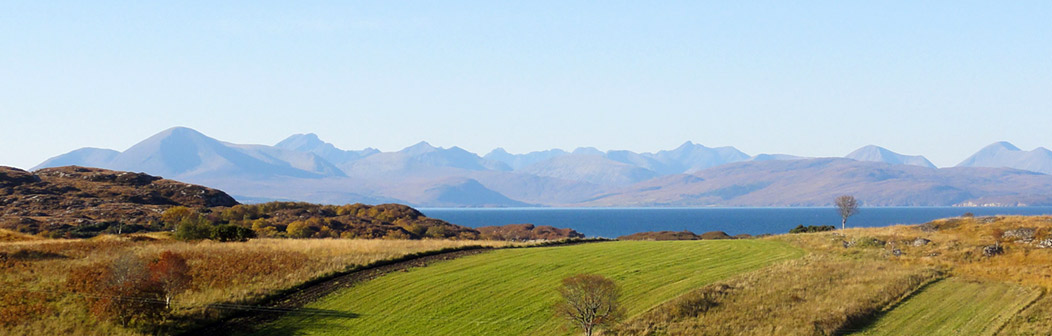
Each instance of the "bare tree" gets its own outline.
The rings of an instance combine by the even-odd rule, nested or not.
[[[619,304],[620,289],[614,281],[600,275],[592,274],[579,274],[562,280],[563,286],[558,290],[565,300],[556,306],[556,314],[567,319],[570,324],[583,330],[587,336],[591,336],[596,328],[613,325],[625,315],[623,309]]]
[[[838,211],[842,218],[842,231],[846,226],[846,222],[848,218],[858,213],[859,207],[858,200],[854,196],[848,195],[840,195],[835,200],[835,204]]]

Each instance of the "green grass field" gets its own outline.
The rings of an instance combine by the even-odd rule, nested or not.
[[[893,309],[864,331],[856,335],[993,335],[1008,320],[1039,295],[1039,291],[1012,284],[993,282],[975,282],[952,278],[931,285]]]
[[[580,273],[597,273],[613,278],[623,289],[622,301],[631,317],[690,290],[736,274],[757,269],[775,262],[802,256],[805,252],[782,242],[763,240],[727,240],[723,241],[622,241],[539,248],[505,249],[462,258],[404,272],[393,273],[321,299],[307,307],[347,314],[343,317],[311,315],[289,315],[267,326],[259,335],[517,335],[570,333],[561,329],[562,321],[554,316],[551,308],[559,299],[556,290],[564,277]]]

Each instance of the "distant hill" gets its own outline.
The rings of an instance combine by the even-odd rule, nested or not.
[[[878,146],[866,146],[847,155],[848,159],[817,159],[784,154],[760,154],[752,157],[732,147],[709,147],[688,141],[674,149],[643,153],[582,147],[569,152],[556,149],[514,155],[498,147],[483,157],[456,146],[442,149],[423,141],[395,152],[382,152],[375,149],[343,150],[311,133],[291,135],[274,146],[233,144],[217,140],[188,128],[177,127],[160,132],[123,152],[86,147],[49,159],[34,169],[66,165],[77,165],[140,172],[221,188],[243,201],[294,200],[333,204],[356,203],[403,203],[416,206],[449,207],[562,206],[753,206],[828,205],[834,195],[852,193],[870,205],[991,205],[1046,204],[1045,195],[1052,194],[1043,176],[1001,167],[1052,174],[1052,152],[1042,148],[1024,152],[1006,142],[988,146],[954,169],[938,169],[922,156],[901,155]]]
[[[58,156],[48,159],[31,170],[35,170],[43,168],[76,165],[88,167],[104,167],[109,166],[112,161],[121,153],[115,150],[86,147]]]
[[[347,165],[361,159],[381,152],[373,148],[368,148],[358,151],[344,150],[337,148],[332,144],[323,141],[314,133],[306,134],[295,134],[278,143],[274,147],[287,150],[315,154],[336,165]]]
[[[868,145],[850,153],[844,157],[858,161],[881,162],[891,164],[898,164],[911,165],[932,168],[937,167],[923,156],[912,156],[899,154],[878,146],[872,145]]]
[[[729,163],[744,161],[750,159],[750,156],[732,147],[723,147],[711,148],[688,141],[672,151],[660,151],[652,155],[653,158],[665,164],[667,168],[657,170],[661,174],[689,173]]]
[[[509,153],[502,148],[497,148],[484,156],[484,159],[502,162],[514,170],[517,170],[530,165],[556,157],[571,154],[560,149],[554,149],[543,151],[532,152],[524,154],[513,154]]]
[[[520,169],[520,172],[538,176],[543,176],[583,182],[599,185],[625,185],[647,180],[659,176],[656,172],[636,166],[608,159],[602,156],[589,154],[572,154],[548,159]]]
[[[1052,151],[1042,147],[1029,151],[1024,151],[1008,142],[998,142],[985,147],[957,165],[957,167],[979,167],[1012,168],[1038,172],[1046,174],[1052,174]]]
[[[239,178],[257,179],[281,176],[301,178],[316,178],[346,176],[340,169],[314,154],[258,145],[238,145],[221,142],[188,128],[176,127],[161,132],[119,153],[93,149],[82,149],[47,160],[32,170],[64,165],[80,165],[119,170],[143,172],[164,177],[191,181],[208,178]]]
[[[809,159],[806,157],[796,156],[792,155],[782,154],[759,154],[752,157],[747,161],[760,161],[783,160],[792,160]]]
[[[0,228],[52,237],[88,237],[103,233],[122,233],[169,230],[179,221],[166,218],[169,210],[177,206],[187,207],[182,211],[202,214],[209,225],[226,224],[252,229],[256,234],[270,237],[319,238],[339,237],[348,238],[396,238],[403,239],[438,238],[478,239],[479,231],[427,217],[415,209],[401,204],[384,204],[373,206],[362,204],[349,204],[340,206],[285,202],[277,202],[258,205],[241,205],[223,191],[144,174],[73,166],[41,169],[33,173],[0,165]],[[293,224],[299,225],[300,229],[292,230]],[[559,233],[566,229],[554,229]]]
[[[466,171],[483,171],[487,170],[508,171],[512,169],[502,162],[483,159],[477,155],[457,147],[447,148],[435,147],[426,142],[421,142],[396,152],[374,154],[348,165],[343,165],[344,171],[353,176],[371,177],[390,176],[402,176],[411,175],[421,177],[442,177],[462,174]]]
[[[157,220],[163,210],[171,206],[204,207],[234,206],[238,204],[233,198],[219,190],[161,178],[145,174],[72,166],[42,169],[32,173],[13,168],[0,166],[0,227],[29,233],[50,232],[69,232],[75,236],[90,235],[93,229],[109,228],[109,223],[146,224]]]
[[[828,206],[838,194],[851,194],[864,201],[865,206],[1027,205],[1052,205],[1052,176],[1014,169],[970,168],[931,169],[922,167],[830,158],[785,161],[744,162],[726,165],[687,175],[673,175],[646,181],[580,204],[588,206]]]

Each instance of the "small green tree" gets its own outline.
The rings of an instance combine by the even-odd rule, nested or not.
[[[315,233],[314,229],[309,226],[306,222],[302,221],[295,221],[286,226],[286,232],[289,238],[309,238]]]
[[[566,319],[571,326],[582,329],[586,335],[591,336],[597,328],[610,326],[616,323],[624,316],[624,311],[618,302],[620,295],[620,288],[614,281],[601,275],[593,274],[579,274],[563,279],[559,292],[565,300],[555,306],[556,315]]]
[[[174,227],[178,225],[185,218],[190,217],[197,213],[193,210],[184,206],[174,206],[167,209],[163,212],[161,216],[161,220],[164,224],[165,228],[169,229]]]
[[[213,223],[203,216],[199,214],[194,215],[183,218],[176,227],[173,237],[178,240],[200,240],[210,238],[212,233]]]
[[[256,237],[255,232],[248,228],[227,224],[222,225],[217,225],[211,228],[210,239],[222,242],[234,241],[243,242]]]

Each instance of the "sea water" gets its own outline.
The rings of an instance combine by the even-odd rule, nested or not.
[[[710,231],[723,231],[731,235],[742,234],[786,233],[798,225],[827,225],[840,226],[842,220],[835,208],[809,207],[787,208],[426,208],[420,209],[425,215],[468,227],[526,223],[574,229],[590,237],[604,237],[611,238],[643,231],[691,231],[699,234]],[[1052,207],[881,207],[877,208],[861,208],[859,213],[849,218],[847,227],[876,227],[900,224],[921,224],[938,218],[957,217],[969,212],[977,216],[1010,215],[1052,215]]]

